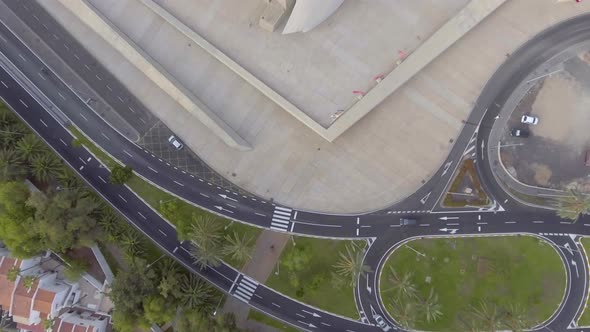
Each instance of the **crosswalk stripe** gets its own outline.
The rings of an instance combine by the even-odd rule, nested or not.
[[[291,209],[278,206],[275,206],[275,209],[285,211],[290,212],[293,210]]]
[[[244,284],[241,285],[242,288],[240,289],[245,289],[249,291],[254,292],[256,288],[255,286],[249,285],[248,285],[244,283]]]
[[[253,293],[254,292],[247,292],[242,289],[237,289],[236,292],[238,294],[240,294],[246,298],[249,299],[252,297]]]
[[[275,211],[274,213],[275,217],[277,215],[283,215],[289,217],[291,216],[291,212]]]
[[[287,230],[287,228],[282,228],[276,227],[272,225],[271,226],[270,228],[274,230],[282,231],[286,232]]]
[[[273,218],[272,221],[280,224],[289,224],[290,220],[286,220]]]
[[[243,276],[243,281],[244,281],[248,282],[257,286],[259,283],[255,280],[248,276],[244,275]]]

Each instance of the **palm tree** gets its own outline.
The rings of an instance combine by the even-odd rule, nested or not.
[[[438,295],[434,292],[434,288],[431,288],[429,295],[425,299],[421,299],[420,303],[419,303],[421,311],[423,312],[426,318],[426,321],[430,323],[435,321],[443,315],[442,310],[441,312],[442,306],[438,302]]]
[[[225,244],[222,251],[223,255],[230,255],[232,259],[242,263],[251,258],[252,244],[251,246],[252,237],[247,237],[245,233],[241,238],[238,233],[234,231],[232,236],[228,235],[227,234],[225,238],[227,242]]]
[[[411,302],[407,302],[405,303],[399,299],[395,299],[391,302],[390,309],[397,322],[404,327],[409,328],[415,325],[417,313],[415,304]]]
[[[220,254],[222,250],[221,246],[217,244],[199,244],[194,242],[190,250],[192,256],[195,264],[201,269],[204,269],[208,266],[220,266],[221,262]]]
[[[383,292],[394,291],[398,297],[406,298],[408,299],[417,297],[417,289],[415,285],[412,281],[413,273],[409,271],[405,273],[400,277],[395,270],[393,266],[390,266],[388,280],[393,286]]]
[[[181,306],[185,309],[196,309],[206,313],[211,310],[214,304],[212,302],[213,290],[209,284],[192,274],[184,274],[180,284],[180,300]]]
[[[16,144],[16,151],[19,156],[25,161],[30,162],[33,156],[37,155],[43,151],[44,147],[41,142],[36,135],[32,134],[28,134],[21,138]]]
[[[43,154],[34,156],[31,161],[31,170],[32,174],[38,181],[43,182],[47,182],[51,179],[57,177],[62,166],[59,160],[52,154],[46,153],[48,154]]]
[[[22,167],[22,163],[21,160],[15,151],[11,149],[2,149],[0,152],[0,180],[7,180],[17,178],[26,175],[26,169]]]
[[[500,314],[498,312],[497,307],[494,303],[489,307],[486,302],[480,301],[478,308],[472,306],[472,313],[476,321],[479,321],[485,330],[491,332],[496,332],[502,325]]]
[[[18,277],[20,274],[20,270],[18,267],[14,266],[7,271],[7,279],[12,282],[15,282]]]
[[[336,272],[345,277],[350,278],[351,282],[349,284],[355,287],[359,278],[369,272],[371,272],[371,269],[368,265],[364,264],[364,250],[354,247],[351,245],[347,245],[345,251],[339,253],[340,258],[339,259],[334,266],[336,268]]]
[[[99,225],[108,238],[113,241],[117,240],[120,233],[118,232],[122,229],[118,225],[120,222],[117,215],[113,211],[109,209],[105,209],[102,214],[98,220]]]
[[[124,232],[121,236],[120,243],[129,258],[136,257],[142,254],[145,250],[145,244],[142,236],[141,236],[137,231],[133,230],[129,232]]]
[[[188,235],[190,240],[196,243],[201,246],[209,248],[217,247],[221,244],[222,234],[222,224],[217,221],[217,218],[209,214],[205,215],[193,215],[193,222],[190,230]]]
[[[0,127],[3,128],[7,128],[13,124],[17,122],[16,116],[15,115],[11,110],[7,108],[2,104],[0,104]]]
[[[513,304],[511,303],[505,311],[504,316],[504,324],[512,331],[517,332],[521,332],[531,325],[530,324],[529,316],[525,309],[517,304]]]
[[[571,194],[567,196],[562,196],[557,198],[555,204],[556,212],[559,217],[572,220],[576,222],[581,214],[588,214],[590,211],[590,196],[585,195],[576,190],[572,189],[570,191]]]

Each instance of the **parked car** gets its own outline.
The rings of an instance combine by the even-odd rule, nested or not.
[[[380,327],[383,331],[387,331],[391,330],[391,326],[388,325],[380,315],[375,314],[373,317],[374,318],[376,322],[378,327]]]
[[[535,125],[537,125],[539,121],[539,119],[538,117],[525,114],[526,115],[523,115],[521,119],[521,123]]]
[[[530,136],[530,134],[529,130],[526,129],[514,128],[510,131],[511,136],[516,137],[526,138]]]
[[[177,150],[182,150],[184,146],[184,144],[175,136],[173,135],[169,137],[168,142]]]
[[[403,226],[413,226],[417,224],[417,220],[416,219],[408,218],[400,218],[400,225]]]

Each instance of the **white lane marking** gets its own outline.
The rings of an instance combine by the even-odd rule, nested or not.
[[[488,223],[486,222],[479,222],[475,224],[479,225],[485,225]]]
[[[28,11],[30,10],[29,7],[28,7],[24,4],[23,3],[23,8]]]
[[[26,58],[23,56],[21,56],[23,55],[19,53],[19,56],[23,61],[27,62]]]
[[[113,91],[111,87],[107,84],[106,86],[108,90],[112,92]]]
[[[49,30],[48,26],[46,24],[42,24],[43,27],[47,30]]]
[[[267,217],[266,216],[265,214],[260,214],[262,213],[255,212],[255,214],[263,217]]]
[[[63,145],[67,147],[68,146],[67,143],[60,138],[59,140],[63,143],[61,144],[65,144]]]
[[[154,172],[157,173],[158,173],[158,171],[148,166],[148,170],[149,169]]]
[[[58,40],[59,40],[59,38],[56,34],[52,34],[55,39]]]
[[[445,225],[450,226],[455,226],[460,224],[458,223],[448,223]]]
[[[181,246],[180,248],[190,255],[192,255],[190,251],[185,248]]]
[[[39,20],[38,16],[37,16],[33,14],[32,16],[38,21],[39,21]]]
[[[82,113],[79,113],[84,120],[85,118],[85,121],[89,121],[88,120]]]
[[[84,167],[84,165],[83,165],[79,168],[80,172]]]
[[[200,195],[206,197],[207,198],[211,198],[207,195],[202,193],[199,193]]]
[[[319,323],[322,324],[322,325],[330,327],[332,325],[322,322]]]
[[[296,220],[297,219],[298,211],[295,211],[293,218],[293,220]]]
[[[122,102],[125,101],[119,96],[116,97]]]
[[[21,99],[18,100],[27,108],[29,108],[29,106]]]
[[[590,226],[590,224],[582,224],[585,226]]]
[[[175,252],[177,251],[179,247],[175,247],[173,251],[173,253],[177,253]]]
[[[74,54],[74,57],[78,60],[80,60],[80,57],[76,54]]]
[[[138,211],[137,213],[144,219],[147,219],[142,213]]]
[[[564,221],[560,222],[560,224],[571,224],[571,222],[562,222]]]
[[[100,176],[97,177],[102,181],[102,182],[106,184],[107,182],[105,179]]]
[[[131,112],[134,113],[135,113],[135,110],[130,106],[128,107]]]
[[[273,302],[271,302],[271,304],[279,308],[280,308],[280,305],[277,304]]]
[[[139,118],[141,122],[142,121],[144,124],[148,124],[147,123],[143,118]]]
[[[356,231],[356,236],[359,236],[359,228],[357,228]]]
[[[41,118],[40,121],[45,127],[49,127],[48,126]]]
[[[101,131],[101,135],[106,138],[106,139],[110,141],[110,138],[102,132]]]
[[[58,94],[63,100],[66,100],[65,96],[63,96],[59,91]]]
[[[90,67],[86,64],[83,66],[89,71],[91,71]]]
[[[37,73],[39,77],[40,77],[44,80],[46,80],[46,78],[39,72]]]
[[[84,160],[80,157],[77,158],[81,161],[82,161],[82,163],[86,165],[86,161]]]
[[[505,222],[505,224],[514,224],[517,222],[515,221],[509,221]]]
[[[394,225],[390,225],[390,227],[401,227],[401,225],[397,224],[392,224]]]
[[[99,81],[103,81],[102,80],[98,74],[96,74],[95,76]]]
[[[305,316],[298,313],[296,313],[296,315],[302,318],[307,318]]]
[[[124,202],[128,202],[127,201],[124,197],[119,194],[118,193],[119,198],[121,198]]]
[[[544,223],[544,221],[533,221],[533,223]]]
[[[132,157],[134,156],[125,150],[123,150],[123,152],[131,157]]]
[[[1,81],[0,82],[3,83],[1,84],[5,86],[5,88],[8,88],[8,86],[5,82]]]
[[[426,227],[430,226],[430,224],[421,224],[418,226]]]
[[[159,232],[165,236],[167,236],[167,234],[165,232],[160,229],[158,229]]]
[[[174,180],[173,182],[177,184],[178,185],[183,186],[185,185],[181,183]]]
[[[195,176],[191,174],[190,173],[190,177],[195,178]]]

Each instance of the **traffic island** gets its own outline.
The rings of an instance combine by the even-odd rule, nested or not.
[[[477,207],[482,207],[490,205],[490,202],[480,183],[475,166],[475,163],[473,159],[465,159],[462,163],[453,180],[453,181],[446,194],[442,204],[443,207],[468,207],[472,206]]]
[[[521,330],[532,327],[548,319],[558,307],[563,298],[566,284],[563,263],[555,250],[545,241],[529,236],[511,236],[507,237],[490,237],[421,239],[409,242],[391,253],[380,272],[379,285],[381,300],[389,314],[401,325],[412,329],[434,331],[499,330]],[[493,315],[495,322],[494,329],[485,324]]]

